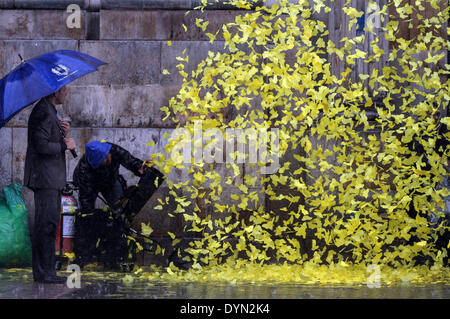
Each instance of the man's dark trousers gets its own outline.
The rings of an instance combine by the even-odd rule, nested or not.
[[[55,242],[60,215],[61,203],[61,194],[60,190],[54,189],[34,189],[35,211],[35,218],[32,242],[32,264],[34,281],[35,280],[39,281],[56,276],[56,267]]]

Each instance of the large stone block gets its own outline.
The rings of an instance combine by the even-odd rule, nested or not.
[[[109,64],[100,67],[99,71],[90,74],[77,81],[81,84],[86,85],[92,84],[99,85],[111,85],[118,84],[139,85],[158,84],[160,80],[160,71],[161,51],[160,42],[144,41],[80,41],[80,51],[86,53],[103,60]]]
[[[174,183],[185,182],[191,178],[187,172],[191,165],[187,163],[182,165],[186,168],[173,168],[167,176],[168,180]],[[171,153],[168,152],[166,146],[172,137],[173,129],[161,129],[160,134],[160,151],[166,159],[171,158]]]
[[[74,0],[48,0],[44,1],[40,0],[0,0],[0,8],[36,9],[65,9],[70,4],[77,4],[83,9],[97,10],[102,9],[110,10],[125,9],[158,9],[181,10],[186,10],[195,8],[203,5],[203,0],[126,0],[108,0],[96,1]],[[209,5],[207,9],[233,9],[236,7],[221,1],[220,2]],[[262,0],[259,0],[254,3],[253,7],[257,5],[262,5]]]
[[[134,156],[144,160],[150,159],[152,154],[160,151],[162,146],[160,139],[160,129],[155,128],[141,129],[136,129],[115,129],[115,134],[113,142],[124,147]],[[155,145],[148,145],[151,141]]]
[[[165,43],[162,44],[161,51],[161,56],[165,57],[161,61],[161,70],[167,69],[170,73],[170,75],[164,75],[161,79],[161,84],[166,85],[178,85],[182,83],[182,78],[177,67],[181,62],[176,59],[178,57],[184,57],[188,56],[189,60],[185,67],[184,71],[190,75],[192,71],[197,69],[197,65],[208,56],[208,52],[210,51],[214,52],[225,51],[224,46],[224,42],[220,41],[214,42],[213,44],[203,41],[178,41],[169,46]],[[185,49],[185,54],[182,53]]]
[[[31,40],[0,40],[0,77],[2,77],[11,71],[20,64],[19,53],[24,59],[28,59],[56,50],[65,49],[74,50],[78,50],[77,41],[75,40],[37,40],[39,41]]]
[[[141,0],[135,1],[111,0],[102,0],[102,9],[163,9],[188,9],[192,8],[191,0],[159,0],[145,1]]]
[[[165,85],[163,86],[162,87],[162,97],[161,106],[168,106],[170,105],[170,101],[172,98],[176,98],[176,97],[180,90],[181,86],[182,85]],[[155,118],[155,123],[154,125],[155,127],[159,125],[163,128],[176,128],[178,124],[174,121],[174,117],[170,116],[166,119],[166,113],[159,110],[157,111],[161,113],[162,118],[161,119],[161,123],[158,123],[159,119],[160,118]]]
[[[163,121],[164,114],[159,110],[163,105],[164,92],[163,87],[158,84],[157,85],[153,85],[126,87],[113,87],[111,94],[114,100],[112,114],[112,122],[113,126],[138,127],[163,127],[171,125],[169,121]]]
[[[12,128],[7,128],[5,127],[0,129],[0,154],[2,154],[0,158],[0,187],[2,187],[10,184],[12,180]]]
[[[0,10],[0,39],[11,39],[15,38],[24,39],[29,39],[33,38],[34,34],[34,29],[35,25],[34,20],[34,15],[32,11],[5,10]]]
[[[116,98],[111,94],[112,90],[110,86],[99,86],[95,85],[87,86],[76,86],[70,85],[70,90],[65,102],[62,107],[61,114],[65,117],[70,120],[72,127],[112,127],[113,105]]]
[[[12,181],[10,182],[16,183],[23,184],[24,171],[26,154],[27,144],[27,128],[11,128],[12,134],[12,165],[11,169]],[[34,202],[34,193],[28,188],[24,186],[22,189],[22,197],[28,212],[28,217],[30,232],[31,236],[33,232],[34,220],[34,211],[35,207]]]
[[[33,12],[35,19],[34,33],[32,39],[83,39],[85,35],[85,19],[86,11],[80,11],[79,20],[79,25],[73,25],[74,22],[72,13],[65,10],[34,10]]]
[[[23,109],[12,118],[6,125],[8,127],[27,127],[28,123],[28,120],[31,113],[35,104],[33,104]]]
[[[169,23],[171,28],[170,39],[174,40],[183,41],[189,40],[192,41],[210,41],[210,39],[205,33],[210,33],[214,35],[217,33],[216,40],[219,41],[223,41],[222,29],[223,25],[234,22],[237,15],[245,15],[246,11],[232,10],[205,10],[203,13],[198,10],[193,10],[188,13],[181,11],[164,11],[161,16]],[[202,24],[208,21],[208,24],[204,31],[196,25],[197,18],[203,20]],[[185,31],[183,24],[186,26],[187,30]]]
[[[160,111],[161,107],[167,105],[170,98],[171,90],[167,91],[165,87],[156,84],[152,85],[122,86],[123,85],[106,86],[95,85],[83,86],[74,86],[70,85],[70,92],[63,107],[63,112],[71,121],[72,127],[174,127],[174,123],[171,118],[164,119],[166,114]]]
[[[27,146],[27,128],[12,128],[12,142],[13,140],[12,149],[13,162],[12,164],[12,182],[22,184],[23,182],[25,163],[26,154]]]
[[[134,10],[102,10],[100,13],[100,39],[110,39],[149,40],[208,41],[210,40],[206,33],[217,34],[216,40],[224,40],[221,31],[223,25],[235,21],[236,16],[240,15],[244,15],[247,11],[231,10],[207,10],[202,13],[200,10],[194,10],[187,12],[183,10],[140,11]],[[204,32],[196,24],[197,19],[202,19],[209,22]],[[187,30],[182,26],[186,26]]]
[[[162,13],[159,11],[135,11],[127,10],[123,11],[107,10],[102,10],[100,13],[100,39],[104,40],[111,39],[115,39],[119,40],[123,39],[132,40],[162,40],[170,38],[170,29],[166,19],[164,19],[166,12]]]
[[[0,8],[2,9],[6,9],[14,7],[14,0],[0,0]]]
[[[76,4],[83,8],[85,1],[79,0],[48,0],[44,1],[38,0],[14,0],[14,7],[20,9],[64,9],[71,4]]]

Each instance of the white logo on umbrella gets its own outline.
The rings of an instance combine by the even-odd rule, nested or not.
[[[51,69],[52,73],[53,73],[63,78],[58,79],[58,81],[60,81],[77,72],[79,71],[77,70],[76,70],[69,74],[70,69],[66,66],[62,64],[58,64]]]
[[[59,64],[57,65],[50,70],[55,74],[59,76],[67,76],[69,73],[69,68],[66,66],[62,64]]]

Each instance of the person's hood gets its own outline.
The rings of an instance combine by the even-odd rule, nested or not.
[[[109,152],[111,148],[111,144],[104,142],[96,141],[95,141],[88,143],[85,148],[86,152],[87,160],[91,167],[95,169],[98,168],[106,157]]]

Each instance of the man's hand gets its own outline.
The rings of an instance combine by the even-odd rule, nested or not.
[[[64,143],[65,141],[68,150],[74,150],[76,147],[75,141],[71,138],[64,138]]]
[[[61,127],[63,130],[65,134],[65,136],[67,136],[69,132],[70,128],[70,123],[64,120],[62,120],[60,121]]]

